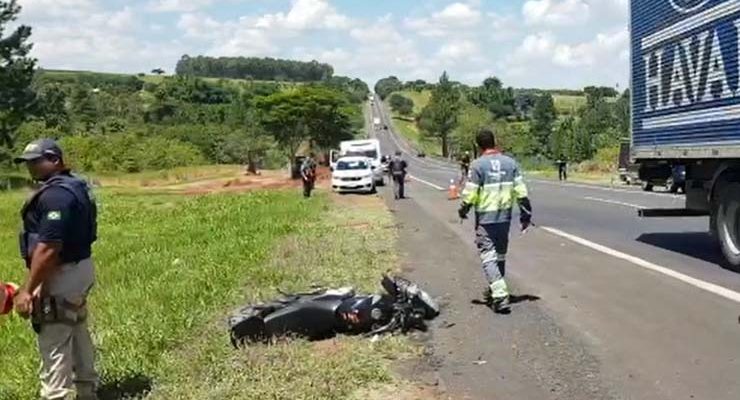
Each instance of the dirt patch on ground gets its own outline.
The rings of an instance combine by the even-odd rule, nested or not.
[[[178,184],[166,185],[147,185],[147,189],[164,191],[188,195],[198,195],[214,193],[235,192],[244,192],[256,190],[283,189],[299,189],[302,185],[301,180],[294,180],[284,171],[262,171],[256,175],[239,172],[231,176],[222,177]],[[317,188],[328,188],[331,176],[331,172],[328,168],[322,167],[318,169],[318,175]]]
[[[376,208],[380,207],[385,208],[386,206],[382,198],[378,195],[358,194],[334,194],[331,199],[337,204],[343,207],[370,208]]]
[[[452,398],[442,395],[439,391],[434,388],[410,383],[404,386],[392,385],[388,385],[361,390],[355,394],[354,398],[366,400],[453,400]]]

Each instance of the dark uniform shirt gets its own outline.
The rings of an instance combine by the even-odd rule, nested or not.
[[[38,233],[38,243],[61,243],[62,247],[60,255],[62,263],[76,262],[90,257],[92,244],[89,238],[90,226],[90,220],[87,214],[88,208],[81,204],[70,190],[57,186],[53,186],[44,190],[30,207],[23,219],[25,232]]]

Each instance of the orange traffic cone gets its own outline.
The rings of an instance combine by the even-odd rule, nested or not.
[[[455,200],[460,198],[459,191],[458,187],[457,186],[454,181],[455,180],[450,180],[450,185],[448,189],[448,200]]]

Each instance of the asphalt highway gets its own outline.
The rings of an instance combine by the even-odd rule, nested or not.
[[[402,249],[407,256],[406,266],[415,278],[443,298],[445,309],[440,327],[427,339],[434,355],[433,374],[451,398],[494,399],[740,399],[740,274],[722,268],[721,257],[716,243],[707,233],[707,218],[680,218],[638,219],[638,208],[681,208],[683,197],[666,193],[647,193],[635,188],[598,186],[527,179],[537,227],[522,235],[514,225],[507,272],[513,287],[525,301],[515,305],[511,316],[499,316],[469,303],[484,286],[473,242],[471,223],[460,224],[456,217],[457,202],[446,200],[446,187],[460,176],[457,165],[443,160],[416,157],[416,152],[395,130],[385,106],[376,101],[371,110],[389,129],[371,129],[373,135],[379,138],[385,155],[400,149],[410,166],[409,200],[395,202],[383,191],[402,228]]]

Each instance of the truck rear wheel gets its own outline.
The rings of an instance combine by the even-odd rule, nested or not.
[[[740,183],[724,183],[718,190],[719,197],[716,217],[717,233],[723,253],[728,264],[728,268],[736,272],[740,272]]]

